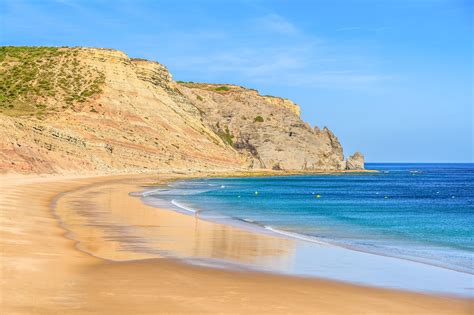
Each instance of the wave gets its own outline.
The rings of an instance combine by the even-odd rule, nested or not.
[[[174,195],[187,196],[199,194],[208,192],[209,191],[214,190],[212,189],[177,189],[173,188],[169,189],[164,188],[160,188],[160,189],[149,190],[142,193],[140,194],[144,197],[151,197],[156,196],[167,195],[171,194]]]
[[[253,220],[247,218],[231,217],[215,217],[215,219],[224,219],[244,222],[252,226],[264,229],[283,236],[295,239],[311,242],[316,244],[328,246],[335,245],[327,242],[322,241],[314,237],[298,233],[281,230],[277,228],[271,226],[263,225]],[[171,199],[170,203],[179,208],[188,212],[195,214],[200,212],[200,211],[179,203],[176,199]],[[205,217],[205,219],[212,219],[212,217]]]
[[[183,204],[175,199],[169,200],[151,197],[155,200],[159,200],[173,206],[174,210],[183,214],[192,215],[200,214],[200,219],[206,220],[217,223],[226,224],[239,228],[241,228],[256,232],[265,233],[270,233],[278,235],[282,237],[304,241],[323,246],[333,246],[349,250],[388,257],[392,257],[408,261],[416,262],[439,267],[465,273],[472,274],[471,268],[462,267],[445,263],[435,262],[425,257],[416,256],[416,253],[398,252],[393,251],[394,248],[378,247],[373,244],[370,246],[351,243],[343,243],[333,240],[323,241],[318,237],[280,229],[273,226],[262,224],[261,222],[255,221],[249,218],[245,218],[224,216],[206,215],[206,211],[202,211]],[[166,207],[166,205],[160,205],[159,207],[167,208],[171,210],[173,207]],[[154,206],[158,206],[152,202],[150,205]]]
[[[172,201],[171,199],[171,204],[172,204],[177,207],[184,210],[195,214],[196,213],[200,212],[196,210],[181,204],[174,199]]]
[[[307,241],[321,245],[330,245],[334,246],[334,244],[327,243],[313,237],[308,236],[303,234],[291,232],[283,230],[278,229],[271,226],[263,226],[265,229],[281,235],[302,240]]]
[[[162,193],[171,191],[171,189],[166,189],[160,188],[158,189],[148,190],[141,193],[141,194],[142,197],[146,197],[153,196],[153,195]]]

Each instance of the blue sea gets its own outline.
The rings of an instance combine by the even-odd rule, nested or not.
[[[359,251],[411,260],[458,271],[473,274],[474,232],[474,164],[366,164],[366,168],[379,171],[378,173],[239,178],[198,179],[173,182],[167,189],[159,189],[147,195],[145,199],[159,198],[170,202],[184,211],[197,212],[201,218],[240,221],[291,237],[317,242],[327,243]]]

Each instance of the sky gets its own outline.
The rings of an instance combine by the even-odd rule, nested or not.
[[[84,46],[120,49],[130,56],[155,60],[167,66],[176,80],[219,83],[231,83],[257,89],[261,93],[289,98],[301,106],[303,120],[314,126],[328,126],[341,141],[346,156],[358,150],[364,154],[367,162],[473,162],[474,151],[473,138],[473,100],[474,1],[448,0],[382,0],[244,1],[207,0],[195,1],[94,1],[64,0],[46,1],[0,0],[0,45]]]

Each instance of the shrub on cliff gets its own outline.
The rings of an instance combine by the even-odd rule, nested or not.
[[[223,130],[218,127],[219,128],[217,132],[218,136],[227,144],[231,146],[233,146],[234,143],[233,142],[234,135],[231,134],[227,126],[226,125],[225,130]]]
[[[229,88],[225,86],[221,86],[216,88],[215,87],[215,91],[228,91],[229,89]]]
[[[63,109],[85,101],[94,95],[101,93],[105,77],[103,73],[89,67],[81,62],[79,54],[79,49],[71,48],[43,47],[22,47],[6,46],[0,48],[0,97],[0,112],[13,116],[34,115],[35,113],[41,116],[59,108]],[[45,105],[39,109],[38,104]]]

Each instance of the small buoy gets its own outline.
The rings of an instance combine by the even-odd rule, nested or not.
[[[388,199],[388,196],[385,196],[384,199]]]
[[[260,193],[257,191],[255,191],[255,195],[258,195]]]
[[[321,197],[318,193],[318,195],[316,195],[316,198],[320,198]]]
[[[437,191],[436,194],[439,194],[441,192]]]
[[[312,195],[315,195],[315,192],[312,192]]]

